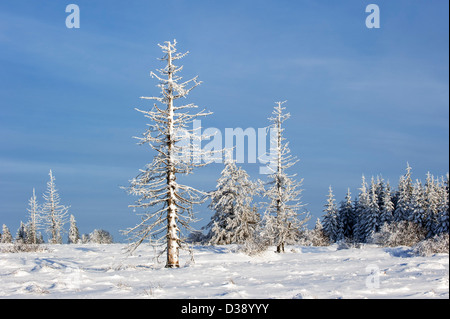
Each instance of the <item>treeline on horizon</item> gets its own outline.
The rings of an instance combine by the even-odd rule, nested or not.
[[[399,245],[412,245],[423,240],[449,233],[449,174],[437,178],[428,173],[424,184],[418,178],[413,182],[411,166],[407,165],[406,173],[400,177],[397,188],[393,188],[389,182],[380,177],[372,177],[369,183],[363,175],[359,193],[353,198],[349,189],[344,199],[337,203],[331,187],[328,194],[321,219],[317,219],[314,229],[307,229],[304,222],[288,243],[293,244],[297,243],[305,245],[322,246],[338,242],[357,243],[378,243],[384,245],[392,245],[387,238],[381,238],[388,234],[402,238],[395,241]],[[242,244],[249,240],[254,240],[253,236],[263,236],[258,240],[273,243],[267,222],[257,212],[258,204],[252,203],[251,195],[255,193],[252,189],[252,184],[248,180],[248,175],[240,168],[233,167],[231,174],[225,167],[222,175],[237,176],[245,176],[230,183],[227,189],[219,179],[217,192],[215,201],[223,205],[216,205],[213,198],[210,208],[217,211],[206,228],[210,231],[205,235],[200,232],[194,232],[191,236],[190,240],[198,243],[221,244]],[[229,203],[227,208],[222,199],[231,193],[243,198],[233,201],[245,207]]]
[[[406,173],[400,177],[397,189],[392,189],[390,183],[384,181],[381,177],[373,178],[368,183],[364,176],[357,196],[353,200],[349,189],[345,198],[337,206],[331,186],[329,192],[322,222],[324,232],[331,242],[347,240],[364,243],[374,239],[374,234],[387,230],[389,225],[402,223],[405,227],[408,223],[426,238],[430,238],[445,233],[449,234],[449,174],[437,178],[428,172],[424,183],[418,179],[413,182],[411,166],[407,165]]]
[[[406,173],[400,177],[397,188],[392,188],[391,183],[378,176],[368,182],[363,174],[359,193],[353,198],[349,188],[345,197],[337,204],[331,185],[325,205],[322,218],[317,220],[313,230],[300,226],[296,239],[288,243],[298,243],[306,245],[322,246],[337,242],[366,243],[379,241],[382,234],[397,232],[412,232],[421,240],[449,233],[449,175],[436,177],[427,172],[425,183],[418,179],[413,181],[412,168],[407,164]],[[63,232],[64,220],[69,207],[60,205],[54,182],[54,177],[50,171],[50,179],[45,199],[53,203],[53,228],[51,215],[45,218],[51,204],[38,205],[34,191],[29,203],[29,222],[21,223],[14,237],[4,223],[0,235],[0,243],[43,244],[44,240],[40,229],[46,225],[50,244],[63,244],[62,235],[52,230],[57,227],[59,232]],[[246,220],[239,219],[239,223],[231,223],[235,216],[226,218],[222,225],[212,217],[210,222],[205,228],[210,232],[205,235],[198,231],[191,233],[189,241],[205,244],[242,244],[255,235],[253,231],[263,232],[262,227],[256,227],[263,221],[254,205]],[[73,215],[71,215],[67,243],[93,243],[106,244],[113,243],[113,239],[109,232],[102,229],[96,229],[92,233],[80,235]],[[255,192],[250,190],[250,185],[247,180],[240,192],[247,197]],[[234,161],[227,165],[233,165],[236,171],[246,174],[241,168],[236,168]],[[208,208],[214,210],[214,198]],[[241,231],[245,228],[246,232]]]

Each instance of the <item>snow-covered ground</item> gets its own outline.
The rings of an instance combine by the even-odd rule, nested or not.
[[[429,257],[420,257],[412,255],[407,247],[387,248],[368,246],[363,248],[339,249],[337,245],[326,247],[289,246],[285,254],[277,254],[270,250],[259,256],[251,257],[236,251],[236,246],[195,246],[194,251],[194,262],[186,252],[182,255],[183,266],[178,269],[165,269],[164,264],[155,262],[153,248],[143,245],[131,257],[124,252],[125,244],[102,245],[87,244],[83,245],[48,245],[49,251],[30,253],[0,253],[0,298],[449,298],[449,258],[447,254],[440,254]]]

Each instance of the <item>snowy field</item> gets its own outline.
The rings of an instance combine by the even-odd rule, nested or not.
[[[153,258],[153,249],[147,246],[140,247],[132,257],[124,253],[125,244],[102,245],[86,244],[82,245],[50,245],[47,252],[21,253],[0,253],[0,298],[284,298],[449,298],[449,258],[447,254],[440,254],[429,257],[413,256],[407,247],[383,248],[369,246],[359,249],[338,249],[337,245],[326,247],[289,246],[285,254],[275,254],[272,250],[254,258],[236,251],[236,246],[195,246],[194,251],[194,262],[186,252],[182,257],[183,266],[178,269],[165,269],[163,263],[157,263]]]

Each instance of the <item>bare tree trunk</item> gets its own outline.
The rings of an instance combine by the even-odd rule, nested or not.
[[[283,242],[281,243],[277,246],[277,251],[275,252],[280,253],[285,252],[284,248],[284,244]]]
[[[178,232],[179,230],[177,226],[176,221],[177,217],[176,216],[177,214],[171,199],[169,199],[167,203],[171,203],[168,210],[167,217],[168,224],[167,227],[167,259],[166,268],[175,268],[179,267],[179,243]]]
[[[175,141],[173,123],[174,119],[173,96],[173,89],[171,85],[169,85],[167,94],[168,100],[168,131],[167,135],[168,155],[167,180],[168,191],[167,196],[167,203],[168,207],[167,216],[167,259],[166,268],[174,268],[179,267],[179,240],[177,222],[177,208],[175,202],[175,191],[176,193],[175,184],[175,167],[173,150]],[[173,71],[172,56],[169,49],[168,56],[168,78],[170,84],[173,77]]]
[[[281,211],[281,197],[282,193],[281,186],[281,181],[280,179],[282,171],[281,152],[282,143],[281,124],[281,114],[278,115],[277,128],[277,175],[276,179],[277,189],[277,193],[278,197],[276,206],[277,212],[277,223],[279,223],[281,216],[282,212]],[[277,253],[285,252],[284,251],[284,243],[282,238],[281,240],[277,246]]]

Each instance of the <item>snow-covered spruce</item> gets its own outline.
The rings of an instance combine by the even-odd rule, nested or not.
[[[159,46],[165,54],[160,60],[166,63],[164,68],[157,70],[160,75],[150,72],[151,76],[159,81],[158,86],[161,90],[161,95],[157,97],[140,97],[143,99],[155,101],[164,107],[159,106],[155,103],[150,111],[136,109],[149,119],[148,129],[138,139],[140,145],[149,145],[156,154],[151,163],[147,164],[137,177],[131,180],[128,189],[129,193],[138,197],[135,203],[129,207],[144,209],[140,222],[135,226],[127,229],[124,233],[128,235],[131,241],[130,251],[136,249],[143,241],[147,239],[158,245],[164,244],[167,255],[166,268],[179,267],[179,250],[182,244],[181,228],[190,229],[190,225],[193,220],[192,206],[203,202],[207,194],[192,187],[181,184],[177,181],[177,176],[191,174],[194,168],[205,165],[202,159],[206,155],[201,149],[201,139],[200,132],[195,132],[200,128],[188,129],[193,120],[211,114],[203,110],[196,113],[191,111],[198,106],[192,103],[184,105],[175,105],[175,101],[186,97],[193,88],[197,87],[200,83],[197,76],[184,82],[177,74],[184,66],[176,66],[174,62],[184,57],[188,53],[178,53],[176,47],[176,40],[172,42],[168,41]]]
[[[370,198],[369,193],[367,189],[367,185],[364,174],[362,178],[361,188],[359,188],[360,191],[358,195],[357,199],[355,203],[355,208],[356,218],[354,232],[354,238],[356,242],[365,242],[366,238],[368,235],[365,230],[366,230],[365,226],[366,222],[365,217],[366,217],[366,213],[369,209],[370,202]]]
[[[350,189],[348,189],[346,195],[345,200],[341,201],[339,206],[338,213],[339,219],[342,226],[342,234],[343,238],[349,239],[353,237],[353,233],[355,218],[355,213],[352,199]]]
[[[193,267],[182,267],[174,273],[165,269],[156,261],[148,258],[153,252],[152,247],[142,245],[140,253],[131,257],[121,253],[126,246],[122,244],[102,245],[95,244],[77,245],[57,245],[37,254],[2,253],[12,245],[0,245],[0,271],[1,275],[0,298],[12,298],[73,299],[77,298],[134,299],[241,299],[240,303],[246,303],[245,299],[275,299],[308,298],[330,299],[401,298],[449,298],[449,254],[433,254],[428,257],[416,256],[409,247],[382,248],[371,244],[341,250],[337,244],[326,247],[287,246],[285,254],[264,253],[258,256],[249,256],[237,250],[236,245],[212,246],[193,246],[196,262]],[[379,278],[379,287],[375,289],[369,280]],[[181,251],[182,258],[189,258],[188,251]]]
[[[437,235],[444,234],[449,234],[449,174],[447,173],[446,179],[442,178],[442,182],[438,204],[437,212],[436,223],[433,228],[433,233]]]
[[[5,224],[3,224],[2,229],[2,235],[0,239],[0,243],[12,243],[13,239],[13,238],[9,229]]]
[[[17,231],[16,238],[15,242],[22,244],[26,244],[27,240],[27,236],[25,224],[21,221],[19,227]]]
[[[222,171],[221,175],[217,182],[216,190],[211,193],[211,202],[209,207],[215,212],[206,228],[210,229],[208,236],[210,244],[232,244],[236,243],[241,244],[253,238],[256,227],[259,222],[260,218],[256,211],[256,207],[252,205],[254,195],[256,195],[256,185],[250,180],[249,176],[243,168],[237,167],[231,153],[227,153],[225,167]]]
[[[344,239],[344,229],[343,224],[339,215],[338,214],[338,209],[335,203],[334,195],[331,186],[329,186],[329,192],[326,205],[325,204],[323,223],[323,229],[326,236],[333,242],[339,241]]]
[[[81,242],[79,231],[76,222],[75,218],[72,214],[70,217],[70,223],[68,237],[68,243],[71,244],[76,244]]]
[[[406,174],[400,177],[397,190],[392,190],[389,181],[385,183],[379,176],[376,180],[372,177],[370,189],[363,174],[360,192],[352,208],[349,190],[344,201],[342,201],[336,217],[331,220],[327,209],[323,217],[324,228],[328,230],[331,242],[338,241],[337,236],[331,235],[336,227],[329,223],[333,220],[339,221],[343,224],[345,240],[362,243],[374,241],[383,245],[394,245],[398,242],[414,243],[417,238],[422,238],[425,232],[426,238],[433,238],[442,234],[448,234],[449,230],[449,175],[439,179],[427,172],[425,185],[419,180],[412,182],[411,166],[407,165]],[[385,238],[390,233],[403,233],[406,239],[396,240],[398,239],[389,240]]]
[[[405,220],[410,220],[409,216],[413,205],[412,201],[413,195],[413,184],[411,174],[412,169],[409,164],[407,164],[406,175],[401,176],[398,187],[397,203],[395,211],[393,213],[394,221],[399,222]]]
[[[283,136],[284,129],[283,124],[291,115],[288,113],[284,113],[285,107],[281,106],[286,102],[276,102],[272,115],[269,119],[272,123],[269,128],[274,130],[276,134],[271,134],[271,144],[270,151],[271,159],[270,163],[267,167],[271,172],[263,196],[269,200],[265,205],[265,211],[263,219],[264,228],[263,232],[263,236],[269,239],[270,243],[277,246],[277,252],[284,252],[284,245],[294,243],[298,240],[299,234],[304,225],[309,220],[308,216],[300,220],[300,216],[306,213],[299,214],[298,210],[303,206],[300,200],[300,196],[302,191],[301,186],[303,180],[295,181],[296,174],[290,176],[285,172],[294,165],[298,160],[290,154],[289,144]]]

